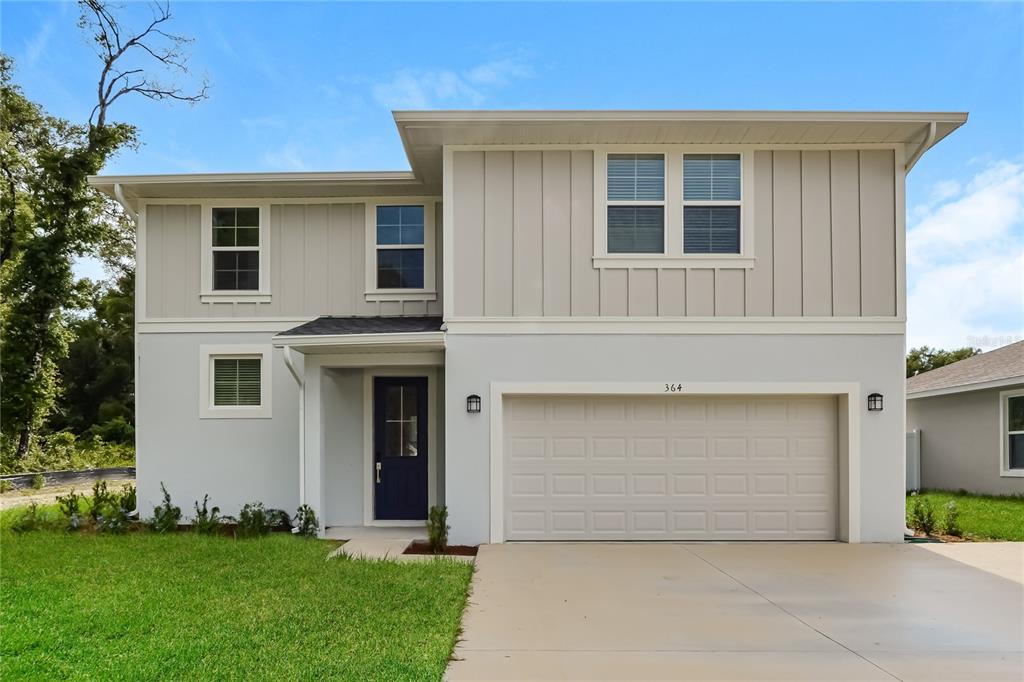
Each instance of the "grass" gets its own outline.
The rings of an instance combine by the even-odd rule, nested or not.
[[[936,513],[937,519],[941,519],[944,505],[953,500],[960,511],[959,522],[965,537],[980,540],[993,540],[1024,541],[1024,496],[993,496],[947,491],[923,491],[918,495],[926,500],[930,501]]]
[[[7,679],[365,679],[414,680],[441,679],[454,645],[472,571],[469,565],[448,561],[401,563],[325,558],[333,544],[281,534],[246,541],[184,533],[161,535],[143,531],[118,536],[46,530],[17,534],[8,529],[18,509],[0,514],[2,577],[0,584],[0,678]],[[54,507],[39,508],[48,515],[56,514]]]

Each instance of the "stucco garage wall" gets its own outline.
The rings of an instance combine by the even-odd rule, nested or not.
[[[454,544],[488,542],[490,526],[490,386],[492,382],[649,382],[672,383],[701,382],[859,382],[862,396],[875,391],[885,394],[887,407],[882,413],[868,413],[863,405],[860,420],[861,471],[860,527],[862,542],[901,541],[904,527],[904,493],[903,336],[895,335],[510,335],[500,336],[448,334],[446,343],[447,457],[446,496]],[[485,397],[482,414],[466,414],[465,397],[473,392]]]
[[[137,349],[140,359],[137,393],[137,467],[139,506],[143,518],[151,515],[153,507],[160,501],[160,485],[162,481],[187,519],[194,515],[193,502],[208,493],[211,505],[218,505],[224,514],[236,514],[245,502],[256,501],[293,513],[298,505],[298,393],[296,384],[284,364],[280,350],[273,350],[272,393],[272,417],[268,419],[199,419],[199,354],[201,345],[270,344],[271,333],[194,334],[190,333],[139,333]]]
[[[907,404],[907,428],[921,431],[921,474],[923,487],[928,488],[957,490],[962,488],[972,492],[995,494],[1024,494],[1024,477],[1000,477],[1000,391],[1022,388],[1023,384],[988,390],[974,391],[909,400]]]

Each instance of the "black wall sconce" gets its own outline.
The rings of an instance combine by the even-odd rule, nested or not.
[[[868,396],[867,401],[868,411],[883,411],[883,398],[882,394],[877,393],[873,393]]]
[[[474,414],[481,412],[481,396],[474,394],[467,396],[466,403],[466,407],[467,413]]]

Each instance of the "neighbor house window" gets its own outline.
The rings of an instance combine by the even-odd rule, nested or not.
[[[1007,474],[1024,476],[1024,390],[1002,393],[1003,399],[1002,403],[1003,415],[1002,421],[1004,432],[1001,436],[1003,440],[1003,454],[1002,471]]]
[[[607,252],[617,254],[663,254],[665,249],[665,158],[663,154],[607,154]]]
[[[261,418],[270,417],[270,391],[272,354],[269,345],[236,345],[200,346],[200,418]]]
[[[212,287],[213,291],[258,291],[260,287],[260,250],[261,246],[260,223],[260,209],[256,207],[213,207],[212,212],[212,249],[213,253],[212,266],[213,270]]]
[[[421,205],[381,205],[376,207],[376,288],[381,290],[398,289],[411,289],[416,290],[424,288],[425,240],[425,207]]]
[[[684,154],[683,159],[683,250],[685,254],[739,254],[741,250],[741,156],[737,154]]]

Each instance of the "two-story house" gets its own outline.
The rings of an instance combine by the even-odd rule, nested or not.
[[[422,524],[430,505],[448,505],[453,543],[528,540],[900,540],[904,529],[905,175],[926,150],[965,122],[963,113],[612,111],[425,111],[394,113],[411,170],[392,172],[264,173],[95,177],[91,182],[135,213],[138,227],[137,340],[137,449],[140,510],[158,503],[161,481],[185,511],[206,493],[228,514],[250,500],[290,510],[309,503],[327,527]]]

